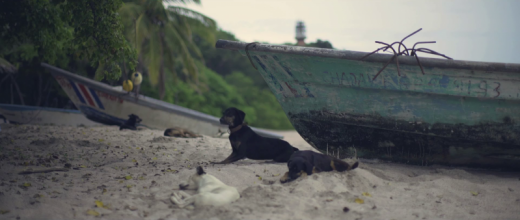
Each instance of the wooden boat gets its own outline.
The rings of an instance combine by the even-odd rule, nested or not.
[[[3,115],[10,123],[17,124],[31,124],[54,125],[77,126],[83,125],[84,126],[98,126],[101,125],[88,119],[83,115],[80,111],[76,110],[53,108],[30,106],[19,105],[5,104],[0,104],[0,115]]]
[[[93,121],[108,125],[120,125],[126,121],[132,113],[143,120],[137,125],[150,128],[163,130],[167,128],[176,127],[190,130],[196,133],[215,137],[219,135],[219,131],[225,131],[228,127],[219,123],[219,118],[176,105],[141,95],[137,97],[122,90],[66,71],[44,63],[41,65],[49,70],[78,109],[89,119]],[[266,137],[279,138],[283,138],[283,136],[267,131],[261,129],[253,128],[258,134]]]
[[[318,150],[343,157],[355,155],[365,158],[375,158],[405,163],[426,165],[440,164],[520,169],[520,64],[492,63],[426,58],[418,58],[410,56],[397,56],[397,65],[393,55],[341,50],[237,42],[218,39],[217,48],[238,51],[252,62],[269,86],[297,131],[311,145]]]

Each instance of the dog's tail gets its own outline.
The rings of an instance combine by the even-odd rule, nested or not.
[[[331,168],[332,166],[333,170],[336,170],[340,172],[352,170],[358,167],[359,163],[357,160],[354,164],[350,164],[344,161],[334,158],[331,161]]]

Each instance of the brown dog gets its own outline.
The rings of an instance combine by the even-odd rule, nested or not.
[[[164,135],[164,136],[177,137],[191,138],[202,137],[202,135],[199,135],[189,130],[176,127],[172,127],[174,128],[169,128],[165,130]]]
[[[351,170],[357,168],[359,164],[356,162],[351,165],[341,160],[328,155],[326,155],[306,150],[308,151],[300,151],[293,153],[287,164],[289,169],[285,174],[279,181],[283,183],[295,180],[295,179],[316,173],[321,172],[329,172],[335,170],[341,172]]]

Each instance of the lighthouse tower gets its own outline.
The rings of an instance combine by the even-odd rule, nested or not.
[[[296,34],[297,46],[305,46],[305,42],[304,41],[306,37],[305,32],[306,32],[304,23],[302,22],[304,21],[298,21],[297,23],[296,30]]]

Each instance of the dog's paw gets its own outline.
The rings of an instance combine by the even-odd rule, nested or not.
[[[285,183],[290,181],[289,175],[288,174],[290,173],[286,172],[280,179],[281,184],[282,183]]]
[[[275,180],[271,180],[263,179],[262,182],[262,184],[267,185],[273,185],[275,182]]]
[[[174,193],[174,195],[170,197],[171,202],[178,206],[180,206],[181,202],[180,204],[180,201],[176,195]]]
[[[188,188],[189,184],[181,183],[180,185],[179,183],[179,188],[180,190],[184,190]]]

